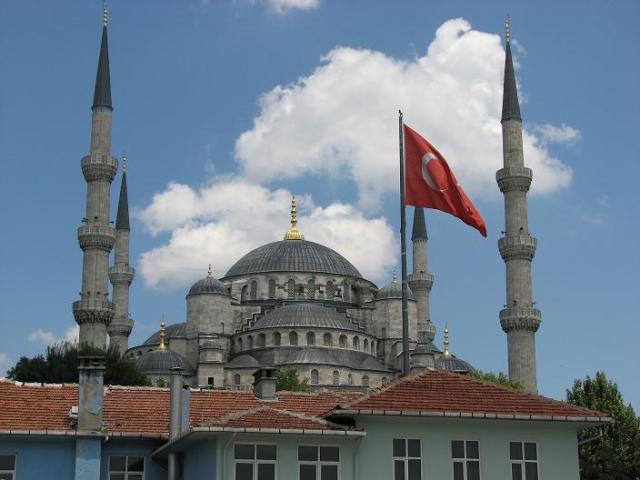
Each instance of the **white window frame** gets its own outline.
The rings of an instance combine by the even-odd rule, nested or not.
[[[476,438],[468,439],[461,439],[452,439],[450,444],[451,458],[451,468],[452,466],[451,474],[451,478],[454,479],[455,472],[454,467],[455,462],[463,462],[463,480],[468,480],[467,469],[468,471],[467,462],[478,462],[479,480],[482,480],[481,444],[480,440]],[[453,457],[452,444],[455,441],[459,441],[463,442],[464,446],[464,458]],[[478,442],[478,458],[473,458],[467,457],[467,442]]]
[[[396,460],[403,461],[404,467],[404,476],[405,480],[409,480],[409,472],[408,467],[410,458],[412,460],[416,459],[420,460],[420,478],[424,479],[423,465],[422,458],[422,438],[398,437],[400,438],[392,438],[392,465],[391,478],[395,480],[395,464]],[[393,455],[393,440],[405,440],[405,456],[397,456]],[[408,445],[408,440],[417,440],[420,444],[420,457],[409,456]]]
[[[147,468],[146,456],[144,455],[112,454],[114,455],[109,455],[108,470],[108,479],[111,479],[111,474],[118,475],[124,475],[124,479],[128,480],[129,475],[133,475],[137,476],[141,475],[143,480],[146,478],[146,466]],[[143,468],[142,472],[128,472],[128,457],[138,457],[142,458],[143,462]],[[125,471],[115,470],[111,471],[111,461],[112,457],[125,457]]]
[[[253,480],[257,480],[258,470],[258,464],[274,464],[274,478],[278,479],[278,468],[277,464],[278,452],[278,447],[276,443],[262,442],[235,442],[233,445],[233,478],[236,478],[236,463],[253,464]],[[254,448],[254,456],[253,460],[245,459],[235,459],[235,445],[252,445]],[[275,460],[257,459],[257,445],[263,445],[272,446],[276,448]]]
[[[522,479],[526,480],[526,476],[525,463],[537,463],[537,468],[538,480],[541,480],[542,477],[541,472],[541,467],[540,454],[539,443],[535,441],[525,440],[510,440],[508,445],[509,467],[508,478],[511,479],[513,478],[512,469],[512,465],[517,464],[521,465]],[[511,459],[511,454],[510,445],[512,443],[518,443],[522,446],[522,450],[523,456],[522,460],[515,460]],[[536,448],[536,460],[526,460],[525,457],[524,443],[535,444]]]
[[[312,447],[317,449],[317,461],[312,461],[300,460],[299,457],[298,449],[296,449],[297,465],[297,479],[300,480],[300,465],[316,465],[316,480],[322,480],[321,474],[322,474],[321,466],[326,465],[337,465],[338,479],[339,480],[341,479],[341,463],[342,455],[340,445],[321,445],[299,444],[298,447]],[[338,449],[338,461],[320,461],[320,447],[329,447]]]
[[[12,456],[14,459],[14,469],[12,470],[0,470],[0,474],[11,474],[12,476],[12,480],[16,479],[17,466],[18,462],[18,457],[17,453],[10,453],[0,452],[0,455],[5,456]]]

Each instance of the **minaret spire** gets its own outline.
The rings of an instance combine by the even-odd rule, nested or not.
[[[285,235],[284,240],[304,240],[304,236],[297,227],[297,209],[295,195],[291,199],[291,211],[290,209],[291,217],[291,224],[290,228]]]
[[[524,165],[522,134],[522,124],[517,93],[517,88],[510,46],[510,27],[508,17],[505,27],[506,51],[502,117],[503,151],[504,167],[496,173],[497,183],[505,199],[505,235],[499,239],[498,247],[506,266],[506,303],[499,315],[502,329],[507,334],[509,375],[510,379],[520,382],[528,392],[537,392],[535,339],[535,333],[541,324],[541,312],[533,307],[531,279],[531,264],[536,250],[537,240],[529,234],[528,221],[527,195],[532,179],[532,170]]]
[[[105,4],[103,11],[103,25],[101,43],[94,93],[93,108],[100,107],[112,108],[110,77],[109,65],[108,42],[107,26],[108,24],[108,10]]]

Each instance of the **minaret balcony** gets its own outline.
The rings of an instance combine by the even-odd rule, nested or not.
[[[534,257],[537,246],[537,240],[535,237],[528,235],[506,235],[498,240],[498,247],[503,260],[506,262],[515,259],[527,260],[531,261]]]
[[[128,337],[133,329],[134,321],[129,318],[121,317],[123,318],[114,318],[109,325],[107,329],[109,336],[124,336]]]
[[[496,179],[501,192],[504,193],[514,191],[521,191],[526,192],[529,190],[533,177],[533,173],[531,169],[527,167],[517,166],[509,166],[501,169],[496,172]]]
[[[81,300],[73,302],[72,306],[74,318],[78,324],[91,323],[101,323],[107,325],[111,322],[114,314],[114,306],[112,302],[106,300],[92,299],[81,299]]]
[[[91,249],[98,249],[110,252],[114,245],[116,236],[115,229],[106,225],[91,224],[89,225],[83,225],[78,228],[77,234],[79,243],[82,250]]]
[[[126,264],[117,264],[109,268],[109,278],[112,284],[125,284],[130,285],[135,275],[135,269]]]
[[[112,182],[117,172],[118,166],[118,161],[115,157],[104,155],[89,155],[82,158],[81,162],[81,166],[86,182],[101,180],[104,181]]]
[[[416,293],[420,290],[425,290],[430,291],[433,285],[435,279],[433,275],[428,273],[423,273],[421,272],[408,275],[408,282],[412,292]]]
[[[541,313],[539,309],[528,307],[521,307],[517,306],[502,309],[499,314],[501,326],[504,332],[508,333],[512,331],[521,330],[535,332],[538,330],[541,322]]]

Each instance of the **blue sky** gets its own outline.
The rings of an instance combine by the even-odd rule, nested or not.
[[[502,160],[499,123],[503,53],[500,42],[505,14],[510,13],[526,138],[525,160],[534,170],[534,190],[529,199],[530,229],[540,242],[533,268],[533,295],[544,317],[537,341],[539,392],[561,399],[573,380],[602,369],[619,384],[626,399],[640,409],[637,348],[639,299],[638,194],[639,69],[635,49],[639,40],[640,5],[635,1],[496,2],[352,1],[136,1],[111,0],[109,34],[114,115],[113,155],[127,154],[132,227],[132,261],[138,272],[131,290],[131,313],[136,323],[130,344],[140,343],[156,329],[163,313],[169,322],[185,321],[185,293],[211,262],[218,277],[248,249],[279,238],[286,230],[289,194],[296,193],[301,203],[300,227],[309,239],[330,245],[345,254],[369,279],[384,285],[399,262],[396,166],[397,108],[403,108],[406,121],[437,145],[486,219],[489,239],[444,213],[427,212],[430,268],[437,280],[432,293],[432,319],[441,331],[447,321],[452,334],[452,351],[483,370],[506,371],[506,341],[497,317],[504,302],[504,267],[496,248],[503,222],[503,202],[493,178]],[[35,2],[3,0],[0,4],[0,154],[4,171],[0,179],[3,225],[0,254],[0,369],[4,369],[20,357],[43,351],[43,344],[64,337],[74,324],[70,306],[80,287],[81,254],[75,233],[85,210],[85,185],[78,162],[88,152],[91,103],[101,27],[100,1]]]

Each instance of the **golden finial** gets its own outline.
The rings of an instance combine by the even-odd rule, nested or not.
[[[164,350],[166,349],[165,340],[166,330],[164,316],[161,322],[160,337],[160,341],[159,348],[160,350]]]
[[[510,22],[508,14],[505,21],[505,39],[507,43],[510,42]]]
[[[122,172],[125,173],[126,173],[127,163],[127,158],[126,154],[123,154],[122,159]]]
[[[103,26],[105,26],[105,28],[108,24],[108,18],[109,14],[108,12],[108,8],[105,1],[105,3],[103,5]]]
[[[212,278],[213,274],[212,268],[212,264],[210,262],[208,266],[208,271],[207,276],[208,278]]]
[[[396,269],[393,269],[392,278],[392,283],[398,283],[397,274]]]
[[[291,203],[291,227],[285,235],[284,240],[304,240],[304,235],[298,230],[297,225],[297,209],[296,204],[295,195],[293,195]]]
[[[443,356],[448,359],[451,355],[451,354],[449,350],[449,331],[447,326],[445,326],[444,333],[444,349]]]

